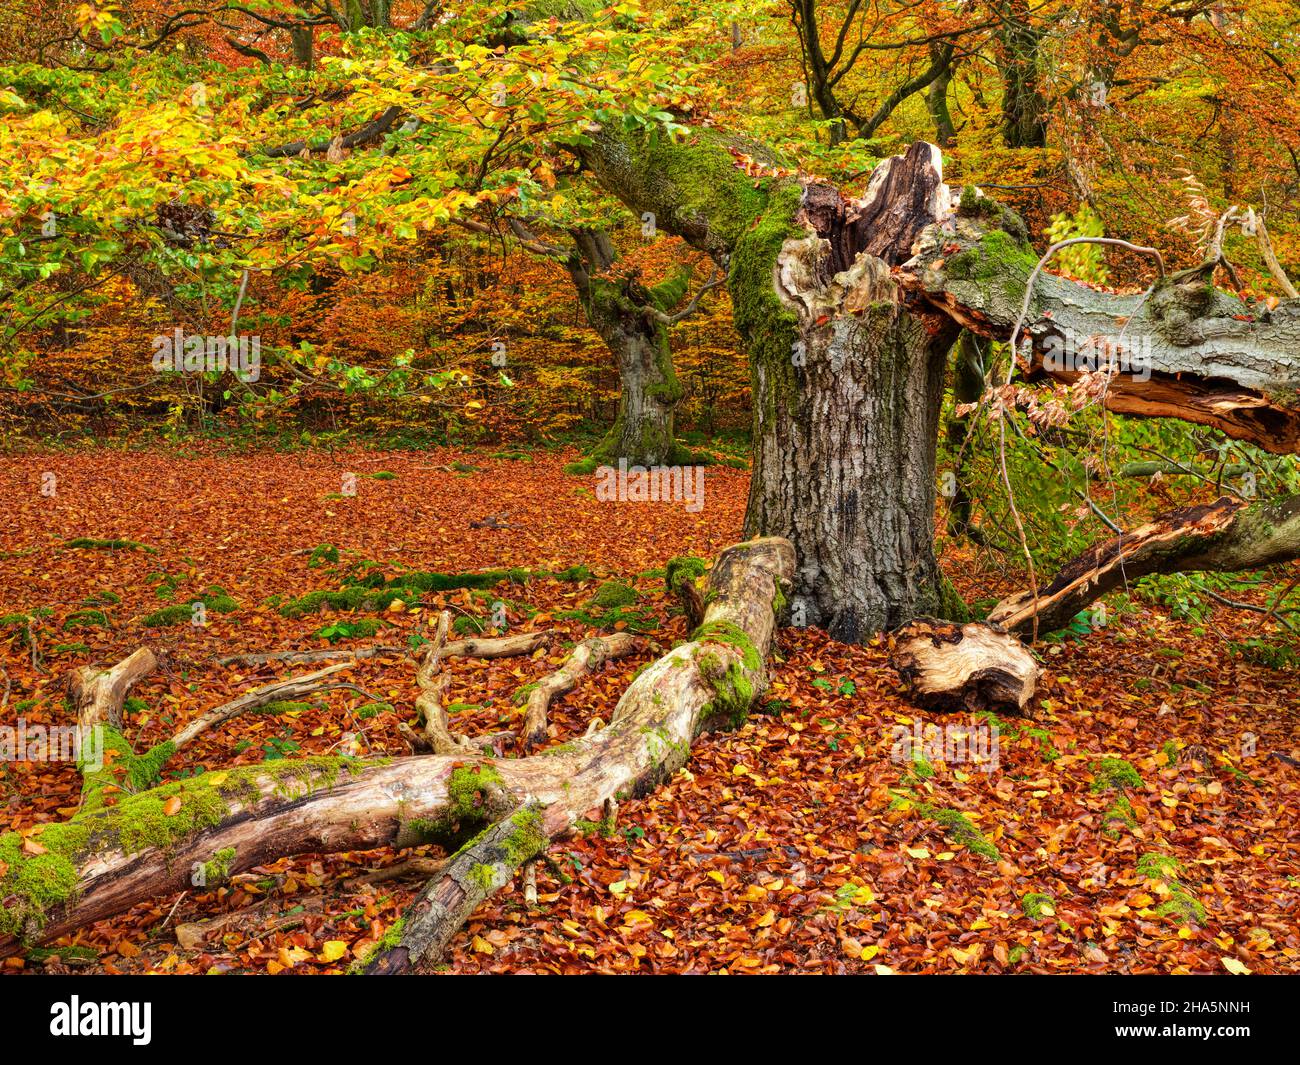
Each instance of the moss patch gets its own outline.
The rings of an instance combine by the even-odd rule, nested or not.
[[[1123,791],[1128,788],[1143,788],[1144,784],[1134,767],[1124,759],[1116,758],[1103,758],[1092,764],[1093,780],[1089,790],[1095,793],[1109,791]]]

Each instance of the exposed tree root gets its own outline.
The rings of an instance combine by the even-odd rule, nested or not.
[[[351,667],[351,663],[343,662],[300,676],[267,684],[207,712],[180,730],[172,739],[173,747],[179,748],[191,742],[208,729],[224,723],[249,710],[282,700],[294,700],[315,692],[340,689],[363,691],[350,682],[333,680],[334,675]]]
[[[572,690],[583,676],[599,671],[607,661],[633,653],[643,647],[643,642],[629,633],[620,632],[601,637],[593,637],[583,641],[577,645],[561,669],[537,682],[528,693],[524,708],[524,720],[521,739],[522,746],[527,750],[546,741],[549,705],[557,697]]]
[[[153,670],[157,663],[155,656],[148,648],[141,648],[109,670],[100,670],[89,667],[82,667],[73,672],[69,679],[69,695],[76,710],[78,727],[83,736],[93,727],[105,724],[119,731],[122,725],[123,704],[130,687]]]
[[[346,658],[357,660],[389,656],[406,656],[410,654],[409,649],[401,646],[373,646],[361,648],[332,648],[310,651],[290,651],[242,654],[222,657],[217,659],[218,664],[224,665],[237,664],[256,666],[273,662],[282,662],[288,664],[297,664]]]

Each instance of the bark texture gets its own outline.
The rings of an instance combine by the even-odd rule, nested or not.
[[[599,181],[639,212],[654,212],[658,224],[727,263],[735,320],[750,357],[755,423],[754,463],[745,534],[781,536],[794,543],[800,564],[792,599],[808,623],[821,625],[839,639],[854,641],[922,614],[950,613],[958,606],[945,590],[933,551],[934,463],[945,359],[959,329],[948,316],[908,312],[890,269],[908,259],[925,228],[952,211],[937,149],[923,143],[877,167],[863,200],[850,202],[828,185],[800,182],[755,145],[703,130],[686,143],[640,140],[632,135],[602,132],[582,154]]]

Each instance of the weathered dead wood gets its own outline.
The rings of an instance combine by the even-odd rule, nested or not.
[[[415,705],[422,724],[422,734],[402,725],[399,730],[414,752],[431,751],[441,755],[491,753],[498,742],[514,738],[506,731],[472,738],[452,732],[443,700],[450,676],[440,672],[442,660],[449,657],[470,657],[495,658],[532,653],[550,638],[551,630],[504,637],[445,642],[451,621],[450,611],[442,611],[439,617],[433,637],[425,649],[416,673],[416,679],[420,692]]]
[[[931,619],[918,619],[893,633],[891,663],[908,689],[910,699],[921,708],[943,711],[1011,710],[1020,713],[1033,696],[1040,671],[1032,655],[1015,636],[982,623],[961,624]]]
[[[370,975],[397,975],[408,972],[425,957],[440,951],[480,904],[511,881],[517,869],[547,848],[550,840],[542,826],[541,812],[531,806],[497,822],[455,854],[427,885],[403,915],[399,942],[374,954],[363,970]]]
[[[244,694],[203,714],[177,732],[172,738],[171,743],[177,749],[191,742],[207,730],[230,720],[247,711],[279,701],[299,699],[305,695],[328,690],[345,689],[361,691],[356,685],[346,681],[335,681],[330,679],[336,674],[351,667],[351,663],[341,662],[301,676],[272,682]]]
[[[219,770],[122,798],[118,804],[80,813],[70,824],[45,826],[31,838],[45,841],[46,853],[32,856],[12,834],[7,840],[19,857],[0,879],[0,955],[18,948],[17,933],[40,942],[121,912],[144,899],[188,888],[194,867],[219,855],[226,876],[293,854],[368,849],[392,844],[398,838],[447,844],[527,813],[529,822],[505,832],[505,854],[522,862],[535,855],[527,839],[513,834],[536,826],[548,841],[569,832],[577,820],[602,810],[619,794],[646,794],[687,762],[691,743],[702,731],[737,724],[766,687],[765,661],[775,627],[773,604],[794,575],[795,558],[789,541],[767,537],[724,550],[710,576],[707,615],[692,639],[650,665],[628,687],[606,726],[558,748],[520,759],[496,759],[430,755],[373,762],[321,756]],[[30,862],[57,872],[66,892],[38,899],[18,893]],[[415,963],[435,957],[455,923],[444,919]]]
[[[1300,557],[1300,495],[1274,501],[1249,503],[1228,498],[1167,513],[1127,534],[1099,543],[1062,567],[1050,583],[1040,588],[1037,601],[1030,591],[1004,598],[990,613],[987,620],[1012,632],[1029,633],[1036,614],[1040,634],[1064,627],[1080,611],[1110,591],[1148,574],[1200,571],[1230,572],[1261,568]]]
[[[77,668],[69,678],[69,694],[76,712],[78,728],[83,736],[96,725],[106,725],[120,732],[123,722],[123,706],[127,693],[136,682],[151,673],[158,663],[151,649],[141,648],[108,670],[88,666]]]
[[[663,780],[688,759],[690,742],[703,729],[737,724],[766,686],[765,663],[776,622],[773,604],[794,573],[794,551],[788,541],[766,537],[725,550],[710,573],[705,619],[690,642],[659,659],[633,681],[612,713],[610,724],[576,742],[577,751],[495,763],[496,770],[543,758],[568,761],[573,756],[576,771],[566,787],[564,803],[546,803],[505,785],[499,793],[485,766],[479,766],[480,795],[497,808],[512,799],[519,800],[504,816],[493,814],[490,827],[457,852],[406,911],[396,943],[381,948],[364,964],[365,971],[377,974],[400,974],[433,960],[481,902],[512,879],[516,871],[544,853],[551,840],[569,831],[574,819],[594,810],[611,819],[616,816],[617,796],[625,790],[637,793]],[[594,789],[587,780],[593,772],[603,779]]]
[[[471,638],[448,643],[442,653],[442,658],[467,657],[487,659],[530,654],[548,641],[553,636],[553,630],[541,630],[541,631],[517,634],[503,637]]]
[[[1300,300],[1289,300],[1270,311],[1213,288],[1207,268],[1196,269],[1160,279],[1148,293],[1115,294],[1045,272],[1033,273],[1039,256],[1029,246],[1022,222],[970,189],[958,209],[924,232],[915,255],[896,275],[903,289],[977,334],[1007,340],[1015,329],[1030,278],[1035,276],[1030,310],[1018,333],[1030,349],[1020,354],[1027,379],[1046,378],[1072,384],[1087,370],[1114,363],[1119,371],[1111,375],[1101,400],[1117,413],[1149,417],[1171,417],[1207,426],[1275,453],[1300,452]]]
[[[471,750],[469,744],[451,734],[443,699],[451,677],[440,673],[440,663],[444,652],[451,619],[449,612],[445,610],[440,613],[433,636],[426,648],[416,671],[416,680],[419,692],[414,706],[423,728],[425,742],[436,754],[449,754],[461,750]]]
[[[555,698],[572,690],[583,676],[598,672],[606,662],[635,652],[643,646],[643,641],[628,633],[619,632],[605,636],[589,638],[578,644],[560,669],[537,682],[528,693],[524,708],[524,719],[521,735],[521,744],[526,749],[539,745],[547,739],[548,709]]]

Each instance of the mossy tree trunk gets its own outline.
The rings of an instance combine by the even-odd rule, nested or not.
[[[1007,341],[1019,322],[1020,365],[1027,380],[1050,378],[1070,385],[1089,369],[1111,369],[1102,401],[1116,413],[1150,417],[1171,417],[1201,424],[1279,455],[1300,451],[1300,300],[1286,300],[1269,312],[1213,287],[1213,263],[1158,278],[1150,293],[1115,294],[1036,269],[1039,260],[1022,219],[968,187],[955,214],[923,233],[914,256],[895,276],[902,289],[981,336]],[[1034,283],[1023,322],[1021,316],[1030,277]]]
[[[877,169],[865,200],[851,205],[829,186],[800,183],[758,147],[701,130],[686,144],[608,134],[596,138],[583,157],[601,182],[637,211],[653,211],[659,224],[727,263],[734,318],[750,358],[754,414],[754,462],[745,534],[782,536],[794,543],[800,561],[792,603],[798,621],[822,625],[840,639],[857,640],[918,615],[960,612],[944,585],[934,553],[935,452],[946,356],[959,330],[942,314],[913,314],[902,301],[889,270],[908,258],[915,237],[948,208],[937,149],[922,144]]]
[[[1040,32],[1030,23],[1029,0],[1003,0],[995,6],[1002,23],[996,62],[1002,83],[1001,128],[1004,144],[1010,148],[1041,148],[1045,146],[1047,133],[1046,107],[1042,95],[1039,56]]]
[[[607,232],[597,230],[573,230],[574,252],[564,263],[574,283],[589,324],[604,340],[615,360],[619,376],[619,402],[614,426],[591,454],[600,463],[617,463],[620,458],[644,467],[689,462],[691,453],[677,444],[674,433],[674,413],[684,393],[673,367],[668,326],[660,317],[684,296],[689,275],[685,270],[659,286],[646,286],[633,272],[618,272],[618,254]]]
[[[798,301],[792,383],[781,388],[771,365],[760,364],[763,388],[755,393],[758,425],[746,526],[748,536],[779,530],[799,549],[800,570],[792,604],[798,619],[821,626],[838,639],[855,643],[918,615],[945,613],[942,578],[934,551],[935,449],[951,330],[929,333],[924,322],[902,310],[883,261],[865,256],[823,287],[815,282],[816,261],[798,261],[809,270],[791,291]],[[799,254],[816,254],[819,237],[783,254],[784,277],[790,278]]]

